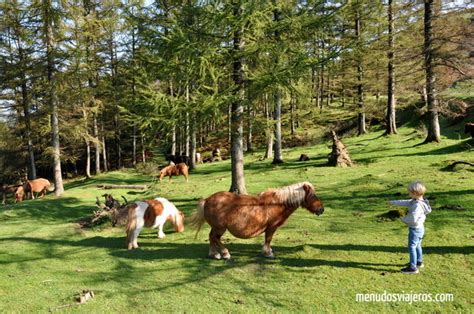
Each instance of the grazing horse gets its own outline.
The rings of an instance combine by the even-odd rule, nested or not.
[[[209,236],[210,244],[209,257],[216,259],[230,259],[229,250],[223,246],[220,239],[227,229],[236,238],[252,238],[265,232],[265,239],[262,252],[265,257],[274,257],[270,245],[273,235],[279,226],[283,225],[290,215],[300,206],[305,208],[311,212],[318,215],[322,214],[324,210],[322,202],[315,194],[313,186],[306,181],[277,189],[271,189],[256,196],[244,195],[239,195],[229,192],[218,192],[199,202],[197,210],[191,218],[191,224],[197,227],[197,235],[205,220],[212,227]]]
[[[169,176],[169,180],[171,181],[173,175],[176,176],[182,175],[186,178],[186,182],[188,182],[188,166],[184,163],[180,163],[176,165],[175,164],[171,164],[167,166],[160,171],[160,181],[162,181],[163,177]]]
[[[197,164],[202,164],[203,162],[201,153],[197,152],[196,151],[195,160]]]
[[[43,178],[37,178],[39,179],[29,180],[25,183],[17,188],[15,194],[15,202],[21,202],[31,194],[31,199],[35,199],[34,193],[40,193],[41,198],[45,196],[47,191],[52,191],[54,188],[48,180]]]
[[[184,214],[175,207],[171,202],[164,198],[155,198],[157,199],[146,201],[147,202],[138,201],[128,209],[128,221],[126,230],[128,249],[138,248],[137,238],[141,230],[145,227],[158,228],[158,238],[164,238],[163,226],[167,220],[173,223],[176,232],[184,232]]]
[[[23,185],[19,185],[15,192],[15,203],[20,202],[22,202],[25,196],[25,193]]]
[[[46,191],[50,191],[54,190],[54,188],[49,181],[49,180],[42,178],[38,178],[33,180],[28,180],[23,186],[25,194],[31,194],[31,199],[35,199],[34,193],[40,193],[40,197],[42,198],[46,195]]]

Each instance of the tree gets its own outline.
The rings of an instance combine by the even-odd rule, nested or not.
[[[235,25],[233,32],[233,47],[232,51],[233,63],[233,70],[232,74],[233,82],[235,86],[234,91],[234,99],[231,105],[231,173],[232,175],[230,191],[239,194],[246,194],[244,171],[243,140],[243,111],[244,91],[244,74],[242,52],[245,43],[242,40],[242,29],[240,25]],[[233,16],[237,21],[241,18],[242,12],[241,4],[238,1],[232,4]]]
[[[33,67],[34,62],[33,58],[36,47],[34,34],[36,25],[33,17],[31,13],[31,8],[26,5],[17,1],[11,1],[2,4],[2,23],[6,31],[5,35],[7,44],[6,49],[10,55],[6,61],[7,65],[7,77],[11,78],[7,85],[14,92],[13,100],[18,103],[23,115],[20,119],[24,124],[24,132],[23,136],[26,142],[28,152],[27,157],[28,179],[36,179],[36,170],[31,117],[31,98],[33,81],[36,76],[32,74],[38,70]],[[17,110],[19,117],[21,116],[21,112]]]
[[[64,191],[62,176],[60,150],[59,130],[58,107],[58,103],[56,90],[55,69],[55,65],[57,61],[55,57],[55,39],[53,29],[55,25],[58,29],[58,20],[51,2],[51,0],[43,0],[42,4],[43,6],[44,34],[44,44],[46,48],[47,72],[47,80],[48,94],[47,99],[51,113],[52,150],[53,160],[53,168],[55,187],[55,195],[60,196]]]
[[[281,120],[282,98],[282,94],[281,87],[277,86],[274,93],[274,99],[275,103],[274,108],[275,130],[274,147],[274,154],[272,163],[275,164],[283,163],[282,150],[282,141]],[[281,10],[277,6],[274,10],[274,20],[277,25],[281,19]],[[275,31],[275,45],[278,46],[281,44],[280,30],[279,32],[278,27]],[[278,68],[279,62],[279,54],[280,53],[276,52],[275,57],[275,64]]]
[[[395,105],[396,107],[395,89],[394,48],[394,30],[393,9],[395,0],[388,0],[387,10],[388,22],[388,53],[387,51],[388,59],[388,72],[387,95],[387,102],[386,125],[386,129],[385,134],[397,134],[396,119]]]
[[[358,117],[358,135],[361,135],[367,132],[366,129],[365,113],[364,102],[364,96],[363,73],[363,67],[362,54],[361,49],[363,44],[362,40],[361,29],[361,17],[360,6],[356,6],[355,19],[355,34],[358,48],[359,48],[357,60],[357,95]]]
[[[433,57],[433,53],[434,53],[432,44],[433,40],[432,28],[433,12],[434,0],[424,0],[424,58],[425,64],[426,86],[427,96],[428,118],[428,127],[427,129],[428,133],[424,143],[435,142],[440,142],[440,129],[438,117],[438,108],[436,90],[435,88],[436,78],[434,70]]]

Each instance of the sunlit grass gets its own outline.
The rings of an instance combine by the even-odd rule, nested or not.
[[[473,258],[472,231],[474,195],[474,177],[472,168],[460,166],[454,171],[442,170],[454,160],[472,160],[472,142],[463,135],[458,140],[453,129],[447,129],[442,143],[417,146],[423,139],[413,128],[401,128],[399,135],[383,137],[380,130],[363,136],[343,139],[356,163],[355,167],[346,169],[326,167],[329,142],[309,147],[288,149],[284,151],[285,164],[274,166],[267,160],[258,160],[264,154],[258,151],[246,156],[245,173],[248,192],[254,194],[271,187],[278,187],[301,181],[312,181],[325,205],[326,212],[318,218],[299,208],[277,232],[272,243],[277,258],[270,260],[259,257],[263,237],[247,240],[236,239],[227,233],[224,237],[234,259],[228,262],[208,260],[207,225],[194,241],[195,230],[188,229],[183,233],[173,233],[169,226],[165,231],[168,237],[158,240],[154,230],[145,230],[139,237],[140,250],[130,251],[125,250],[124,230],[107,226],[90,230],[80,230],[75,222],[95,211],[95,200],[105,192],[97,188],[96,184],[151,184],[149,191],[107,190],[116,197],[125,196],[129,201],[160,196],[168,198],[188,215],[194,210],[198,199],[230,187],[230,161],[200,165],[186,184],[182,176],[156,184],[150,176],[140,175],[131,170],[108,173],[87,181],[73,181],[68,183],[63,197],[56,199],[51,195],[42,200],[29,201],[0,208],[0,312],[42,312],[59,310],[86,312],[319,312],[379,311],[468,312],[472,306]],[[407,229],[399,221],[380,222],[376,216],[389,210],[387,200],[406,198],[406,186],[412,180],[421,180],[426,183],[434,211],[427,218],[424,244],[426,266],[417,277],[400,274],[399,269],[409,260],[405,247]],[[354,300],[357,293],[454,293],[454,301],[446,303],[359,303]],[[62,306],[74,303],[74,296],[84,289],[92,289],[97,296],[85,305]],[[440,210],[446,204],[459,205],[465,210]],[[303,163],[296,161],[301,153],[308,154],[312,160]]]

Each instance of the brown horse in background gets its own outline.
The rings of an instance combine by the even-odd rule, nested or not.
[[[25,197],[25,193],[23,185],[19,185],[16,190],[14,196],[15,194],[15,203],[23,201]]]
[[[40,193],[40,197],[43,198],[46,194],[47,191],[52,191],[55,187],[46,179],[42,178],[38,178],[33,180],[29,180],[21,186],[18,187],[15,193],[15,202],[21,202],[31,194],[31,199],[35,199],[35,193]]]
[[[265,232],[265,240],[262,251],[264,257],[274,257],[270,245],[273,235],[279,226],[283,225],[290,215],[300,206],[317,215],[322,214],[324,210],[322,202],[315,194],[313,186],[306,181],[281,188],[269,190],[261,193],[257,196],[239,195],[229,192],[218,192],[199,202],[197,211],[191,219],[191,224],[197,227],[197,234],[205,221],[212,227],[209,236],[210,244],[209,257],[217,259],[230,259],[229,250],[222,245],[221,238],[227,229],[234,237],[243,238],[252,238]]]
[[[170,182],[173,175],[176,176],[182,175],[186,178],[186,182],[188,182],[188,166],[184,163],[180,163],[176,165],[172,162],[171,164],[167,166],[160,171],[160,180],[161,182],[164,177],[169,176],[169,177]]]

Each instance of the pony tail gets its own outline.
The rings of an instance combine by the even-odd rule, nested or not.
[[[196,239],[199,232],[205,220],[204,215],[204,208],[206,200],[207,199],[202,199],[198,202],[198,206],[196,212],[193,213],[189,219],[189,223],[192,227],[197,229],[196,232],[194,239]]]
[[[129,250],[130,248],[131,250],[130,245],[131,242],[133,246],[133,237],[136,226],[137,221],[136,218],[136,211],[137,207],[136,205],[131,207],[128,210],[128,220],[126,229],[127,237],[127,243]]]
[[[184,213],[178,210],[176,210],[176,212],[174,216],[174,220],[173,222],[175,229],[175,231],[179,232],[183,232],[184,230]]]

